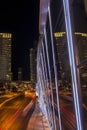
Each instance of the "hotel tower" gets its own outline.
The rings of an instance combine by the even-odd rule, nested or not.
[[[11,46],[12,34],[8,33],[0,33],[0,80],[11,80]]]

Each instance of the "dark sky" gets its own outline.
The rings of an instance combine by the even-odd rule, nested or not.
[[[39,0],[10,0],[12,1],[7,0],[5,1],[0,2],[0,32],[11,32],[13,36],[12,43],[12,70],[14,75],[14,79],[18,78],[17,77],[17,72],[19,67],[22,67],[23,73],[23,78],[26,80],[28,80],[29,76],[29,49],[34,46],[33,45],[35,40],[38,40],[39,33],[38,28],[39,30]]]

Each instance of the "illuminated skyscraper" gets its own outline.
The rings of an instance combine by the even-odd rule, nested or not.
[[[10,80],[11,78],[11,46],[12,34],[8,33],[0,33],[0,80]]]
[[[61,78],[63,78],[67,80],[69,80],[70,74],[69,58],[68,53],[67,41],[66,37],[66,33],[64,32],[58,32],[54,34],[54,35],[56,39],[56,47],[58,59],[59,68],[58,73],[59,73]],[[75,32],[76,42],[77,49],[78,59],[78,63],[81,64],[85,63],[87,58],[87,33],[85,33]],[[82,68],[80,72],[81,75],[80,75],[82,79],[84,77],[85,80],[87,77],[87,68],[84,69],[84,64],[83,66],[83,70]]]
[[[56,48],[58,60],[57,59],[58,64],[57,62],[58,66],[59,70],[58,68],[58,74],[60,79],[67,80],[68,79],[69,81],[70,74],[69,76],[70,68],[69,64],[68,51],[67,44],[66,33],[64,32],[58,32],[54,34],[54,35],[56,39]]]
[[[30,51],[30,81],[33,83],[37,82],[36,81],[36,49],[35,48],[31,48]]]

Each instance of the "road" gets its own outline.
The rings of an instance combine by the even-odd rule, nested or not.
[[[28,109],[32,107],[29,106],[34,103],[32,103],[32,98],[31,98],[27,96],[27,97],[23,94],[18,94],[18,95],[9,99],[10,98],[6,98],[4,97],[0,98],[0,103],[2,103],[2,105],[0,107],[0,130],[26,130],[27,126],[27,124],[34,109],[34,104],[32,108],[33,109]],[[6,102],[4,101],[7,100]]]
[[[59,95],[60,99],[60,106],[61,116],[62,122],[62,126],[64,130],[76,130],[76,122],[75,115],[74,106],[72,94],[63,93]],[[87,94],[83,95],[83,100],[82,98],[83,104],[83,112],[84,116],[85,130],[87,129],[87,95],[85,95]],[[54,103],[56,114],[57,116],[58,114],[57,115],[58,112],[57,111],[56,96],[54,96],[54,102],[56,103]],[[56,95],[55,92],[54,95]]]

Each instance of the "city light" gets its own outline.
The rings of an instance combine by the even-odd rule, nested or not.
[[[57,102],[58,110],[59,122],[60,130],[62,130],[61,116],[60,111],[59,99],[58,90],[58,83],[57,70],[56,62],[55,57],[54,47],[53,38],[52,24],[52,23],[50,10],[50,6],[48,6],[49,20],[50,28],[51,42],[52,48],[53,62],[54,69],[55,77],[55,82],[56,90]]]
[[[68,46],[69,54],[70,64],[72,76],[73,91],[74,100],[75,108],[76,117],[77,127],[78,130],[83,130],[82,119],[80,108],[81,103],[80,105],[80,103],[78,87],[77,88],[78,85],[77,80],[78,82],[76,68],[75,58],[74,49],[73,44],[74,46],[73,41],[73,36],[71,23],[70,10],[70,5],[71,7],[70,2],[69,0],[63,0],[64,12],[65,16],[66,30],[67,34]]]

